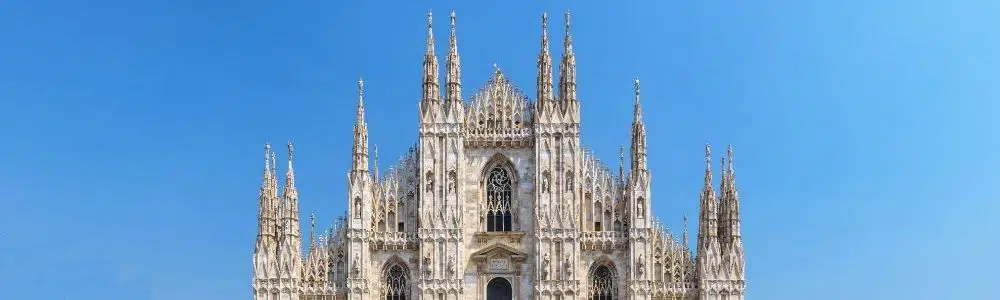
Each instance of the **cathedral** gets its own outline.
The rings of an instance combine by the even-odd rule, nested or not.
[[[671,231],[650,212],[652,171],[648,169],[647,132],[641,105],[639,80],[634,81],[634,104],[628,158],[622,146],[617,171],[610,168],[581,144],[580,101],[576,89],[576,64],[570,27],[570,14],[565,14],[565,33],[557,83],[554,79],[546,16],[542,14],[535,97],[532,101],[498,67],[482,88],[464,96],[456,31],[456,16],[452,12],[442,87],[430,13],[424,54],[417,142],[390,168],[379,170],[377,146],[370,151],[363,82],[358,81],[351,164],[347,174],[346,213],[332,228],[316,233],[314,214],[305,233],[300,228],[299,198],[292,164],[294,151],[289,143],[283,184],[279,184],[277,156],[268,144],[265,148],[265,165],[259,197],[258,230],[253,256],[252,294],[257,300],[410,299],[456,300],[463,299],[745,299],[745,265],[740,226],[740,202],[735,182],[731,145],[721,159],[718,189],[714,186],[710,146],[705,146],[704,186],[698,197],[700,203],[696,250],[689,249],[687,218],[680,234]]]

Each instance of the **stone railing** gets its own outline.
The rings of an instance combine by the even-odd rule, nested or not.
[[[393,250],[416,249],[419,242],[419,240],[416,232],[372,232],[370,245],[373,250]]]
[[[508,232],[478,232],[474,233],[474,237],[477,243],[481,245],[496,242],[500,242],[516,248],[522,244],[525,233],[518,231],[510,231]]]
[[[697,285],[693,282],[660,282],[654,281],[651,286],[654,297],[687,297],[693,295],[697,292]]]
[[[613,231],[593,231],[589,232],[581,232],[581,248],[584,250],[607,250],[624,249],[628,247],[628,234],[623,232]]]
[[[524,147],[531,146],[533,141],[533,132],[531,128],[527,127],[496,128],[481,127],[465,128],[465,146],[474,148],[487,147]]]

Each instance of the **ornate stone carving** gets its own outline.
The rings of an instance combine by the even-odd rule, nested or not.
[[[541,276],[542,280],[548,280],[549,269],[550,265],[550,258],[548,253],[546,253],[543,258],[542,261],[540,269]]]

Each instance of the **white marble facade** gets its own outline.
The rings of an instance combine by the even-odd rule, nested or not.
[[[276,154],[268,145],[266,149],[252,285],[254,299],[568,299],[744,299],[745,281],[738,198],[731,146],[723,157],[718,192],[713,185],[710,148],[706,146],[705,183],[701,194],[696,256],[688,246],[687,219],[680,236],[670,231],[651,214],[651,173],[647,166],[646,130],[641,107],[638,79],[634,85],[634,108],[629,156],[622,147],[617,170],[612,170],[580,145],[580,104],[576,94],[576,64],[567,12],[558,83],[554,81],[547,29],[547,16],[543,14],[535,98],[529,99],[498,67],[484,87],[463,98],[454,16],[452,12],[443,88],[439,82],[439,69],[429,14],[417,143],[390,168],[379,171],[377,146],[369,153],[363,82],[359,81],[351,170],[347,173],[347,212],[333,228],[317,235],[313,217],[307,234],[301,231],[290,143],[283,188],[279,188]]]

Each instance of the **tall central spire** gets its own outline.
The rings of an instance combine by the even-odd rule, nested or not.
[[[355,171],[368,172],[368,132],[365,118],[364,95],[364,84],[363,80],[359,79],[358,84],[358,101],[356,115],[356,119],[354,127],[353,146],[353,151],[352,170]]]
[[[565,11],[565,25],[564,52],[560,67],[560,97],[563,101],[570,102],[574,102],[577,100],[576,95],[576,65],[575,56],[573,51],[572,38],[570,30],[570,11]]]
[[[446,65],[446,89],[448,105],[453,106],[461,103],[461,71],[460,60],[458,52],[456,28],[456,15],[453,10],[450,14],[450,23],[449,50]]]

